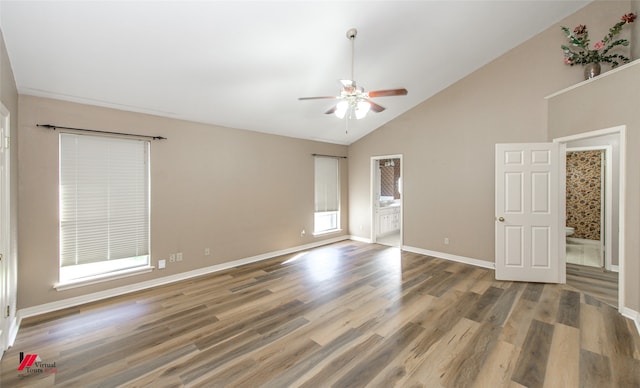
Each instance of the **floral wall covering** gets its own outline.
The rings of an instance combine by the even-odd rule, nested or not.
[[[602,149],[601,150],[587,151],[566,152],[566,168],[567,172],[566,183],[566,202],[567,218],[566,225],[576,228],[573,237],[594,240],[600,240],[601,197],[602,187],[601,175],[602,171]]]
[[[396,199],[400,199],[400,195],[398,183],[398,179],[400,176],[400,159],[386,159],[380,160],[381,180],[381,196],[392,196]]]

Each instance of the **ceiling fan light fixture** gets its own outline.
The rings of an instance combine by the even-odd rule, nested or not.
[[[342,119],[344,118],[349,106],[348,102],[343,100],[338,103],[336,107],[335,114],[338,118]]]
[[[351,79],[341,79],[340,81],[342,88],[338,96],[299,97],[299,100],[329,99],[334,100],[339,100],[339,102],[325,112],[327,115],[334,114],[341,119],[347,118],[347,120],[364,118],[371,110],[376,113],[382,112],[386,109],[369,98],[407,95],[407,89],[377,90],[366,92],[364,88],[357,85],[354,79],[355,38],[357,34],[356,28],[352,28],[347,31],[346,36],[351,41]]]
[[[371,105],[366,101],[359,101],[356,106],[355,111],[356,119],[361,119],[365,117],[369,111],[371,107]]]

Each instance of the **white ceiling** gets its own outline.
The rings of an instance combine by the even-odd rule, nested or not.
[[[350,1],[21,1],[1,0],[0,20],[19,93],[60,99],[230,127],[343,144],[350,144],[585,5],[589,1]],[[382,113],[370,113],[365,119],[349,121],[349,133],[345,134],[345,121],[323,113],[335,103],[331,100],[298,101],[297,97],[334,95],[340,92],[339,79],[350,79],[351,45],[345,34],[351,26],[359,29],[355,44],[355,80],[367,90],[406,88],[409,95],[375,98],[377,103],[388,108]]]

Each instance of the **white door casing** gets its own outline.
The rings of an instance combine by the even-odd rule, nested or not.
[[[604,260],[602,264],[606,270],[611,271],[612,267],[613,250],[612,245],[614,238],[612,231],[613,227],[613,157],[613,146],[604,144],[598,145],[575,147],[566,148],[566,152],[575,152],[601,150],[604,154],[601,174],[602,174],[601,213],[601,236],[600,241],[601,259]]]
[[[626,126],[623,125],[614,127],[576,134],[554,139],[553,141],[565,146],[569,143],[576,141],[582,141],[592,139],[600,139],[603,144],[612,144],[607,141],[602,139],[606,136],[614,135],[615,139],[618,143],[618,155],[616,159],[618,160],[617,175],[619,176],[617,201],[618,199],[618,208],[617,212],[618,218],[617,224],[618,228],[617,238],[618,242],[618,287],[618,310],[624,315],[633,319],[637,313],[626,306],[625,290],[626,278],[625,263],[627,259],[625,252],[626,236],[625,238],[626,223],[625,219],[626,211],[626,198],[625,194],[626,180],[626,155],[627,145]],[[608,206],[613,198],[612,196],[607,200]]]
[[[565,240],[559,237],[564,235],[564,187],[559,183],[565,179],[560,168],[564,169],[564,154],[559,143],[529,143],[525,144],[496,144],[496,205],[495,233],[496,239],[496,280],[504,280],[554,283],[564,283],[566,275],[564,268],[564,257]]]
[[[371,198],[371,219],[370,242],[375,243],[377,242],[377,238],[380,233],[380,210],[379,201],[381,193],[381,172],[379,164],[379,160],[390,159],[399,159],[400,163],[400,176],[402,180],[403,178],[404,163],[402,154],[392,154],[394,155],[373,156],[370,160],[371,176],[370,174],[371,184]],[[403,241],[403,222],[404,192],[400,184],[400,207],[398,217],[398,224],[400,231],[400,237],[399,246],[402,247]]]
[[[11,324],[11,310],[15,309],[15,306],[11,306],[11,302],[14,298],[15,292],[15,288],[12,271],[16,269],[11,266],[10,247],[10,204],[9,197],[10,193],[9,178],[10,161],[9,154],[9,112],[4,105],[0,104],[0,358],[9,345],[10,340],[9,335]]]

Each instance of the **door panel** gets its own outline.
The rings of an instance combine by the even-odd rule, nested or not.
[[[561,283],[560,262],[564,257],[560,254],[565,242],[560,237],[565,216],[560,214],[561,179],[560,170],[565,165],[561,162],[560,145],[556,143],[532,143],[530,144],[496,144],[496,280],[507,280]]]
[[[550,242],[551,239],[549,227],[534,227],[532,229],[532,266],[538,268],[550,268],[551,247]]]
[[[506,234],[505,242],[506,258],[505,256],[506,266],[511,267],[523,267],[523,256],[522,252],[523,242],[523,231],[522,227],[514,226],[505,226],[505,236]]]
[[[506,192],[505,194],[506,198],[505,211],[509,213],[522,213],[523,209],[523,177],[521,173],[505,173],[506,187]]]

